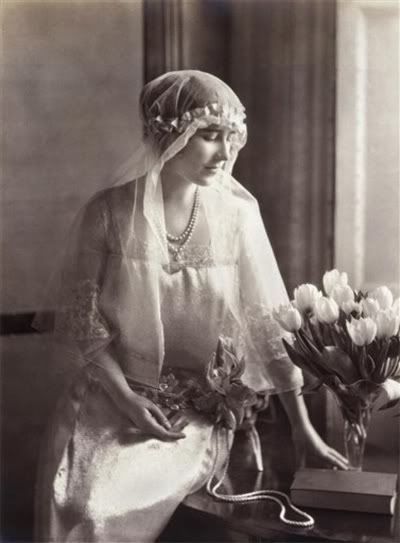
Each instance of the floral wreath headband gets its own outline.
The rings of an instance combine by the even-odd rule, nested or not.
[[[150,118],[146,123],[146,127],[151,134],[158,138],[164,135],[174,133],[181,134],[185,132],[189,125],[196,123],[198,128],[204,128],[213,124],[225,126],[233,130],[237,133],[237,143],[244,146],[247,136],[247,128],[245,123],[246,115],[244,109],[230,106],[225,104],[222,105],[216,102],[203,107],[196,108],[185,112],[180,117],[165,119],[160,115]]]

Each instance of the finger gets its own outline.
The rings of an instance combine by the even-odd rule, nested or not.
[[[183,429],[188,425],[189,421],[187,419],[183,419],[181,420],[172,426],[172,430],[175,432],[182,432]]]
[[[181,411],[174,411],[169,415],[168,419],[172,426],[179,422],[182,419],[183,415]]]
[[[163,412],[157,405],[153,404],[147,407],[148,410],[152,416],[156,419],[158,423],[162,425],[164,428],[169,429],[171,428],[171,423]]]
[[[338,453],[335,452],[337,451],[328,451],[327,458],[328,461],[335,466],[343,470],[347,470],[349,469],[349,465],[348,460],[343,457]]]
[[[178,426],[179,427],[181,426],[183,427],[187,425],[189,421],[189,420],[185,414],[181,412],[178,412],[168,419],[171,424],[173,429],[176,430]]]
[[[336,450],[334,449],[329,449],[329,452],[331,455],[336,461],[341,463],[347,466],[349,465],[349,460]]]
[[[152,417],[149,412],[144,418],[144,422],[145,430],[151,434],[163,440],[168,440],[173,439],[171,440],[181,439],[187,436],[181,431],[169,430],[166,429],[156,421],[156,419]]]
[[[346,464],[350,463],[349,462],[348,459],[336,450],[334,449],[330,449],[330,450],[334,457],[343,462]]]

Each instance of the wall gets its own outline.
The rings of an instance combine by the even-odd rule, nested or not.
[[[22,1],[3,0],[1,122],[2,126],[1,217],[1,313],[8,314],[33,311],[41,308],[41,298],[55,255],[59,254],[66,231],[76,211],[91,194],[108,183],[113,172],[132,150],[139,137],[140,129],[137,112],[138,95],[143,83],[142,0],[118,1],[114,0]],[[31,539],[33,516],[33,496],[39,446],[45,425],[54,408],[54,404],[73,366],[58,350],[56,357],[45,336],[31,335],[1,336],[0,348],[1,370],[1,541],[27,541]]]
[[[73,0],[67,1],[29,1],[3,0],[3,9],[3,88],[1,104],[3,157],[1,197],[2,313],[34,311],[42,306],[41,295],[51,267],[72,217],[89,195],[108,183],[113,172],[129,153],[139,138],[137,107],[138,95],[143,81],[142,0],[119,1]]]
[[[339,2],[338,19],[338,58],[337,137],[336,160],[336,202],[335,261],[337,266],[348,272],[353,286],[367,290],[383,284],[389,285],[396,295],[400,295],[400,198],[399,75],[399,3],[395,0],[368,1],[364,0],[348,0]]]

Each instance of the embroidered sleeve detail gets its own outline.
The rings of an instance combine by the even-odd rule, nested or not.
[[[288,358],[286,351],[282,343],[282,338],[288,339],[285,333],[272,316],[271,312],[267,308],[261,304],[254,304],[245,308],[244,313],[244,330],[245,334],[250,340],[254,349],[258,352],[264,353],[264,358],[268,361]]]
[[[110,336],[105,320],[102,317],[98,308],[99,287],[93,280],[87,279],[81,281],[73,288],[69,291],[56,322],[56,330],[57,334],[78,340],[109,338]]]

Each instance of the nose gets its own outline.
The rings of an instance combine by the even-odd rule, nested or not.
[[[218,151],[218,157],[222,160],[228,160],[230,156],[230,142],[225,138],[223,138],[220,143],[220,145]]]

